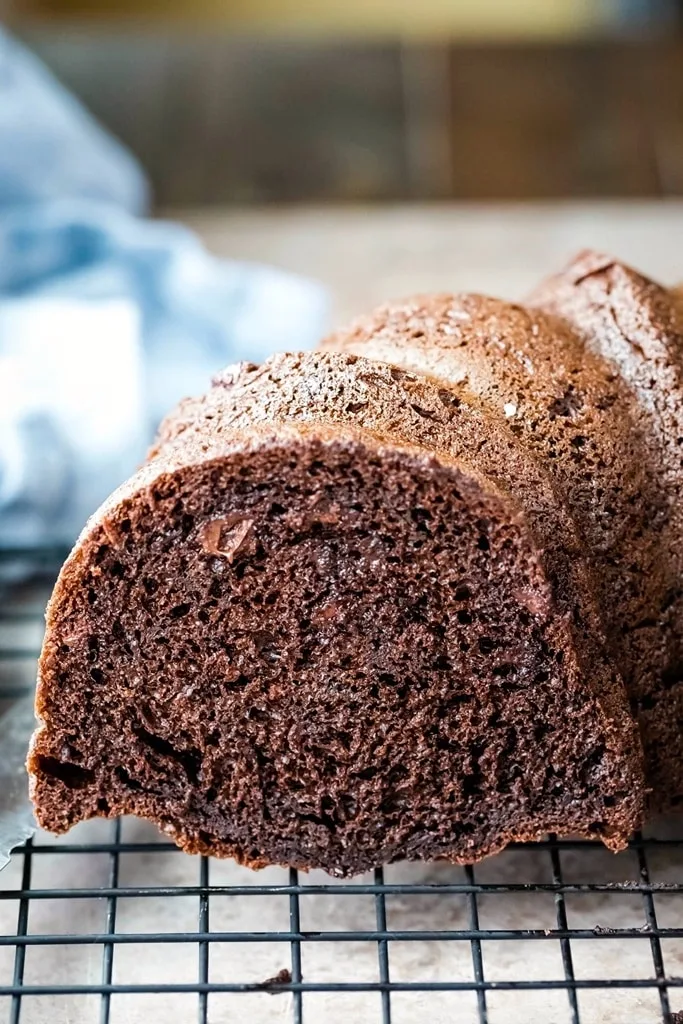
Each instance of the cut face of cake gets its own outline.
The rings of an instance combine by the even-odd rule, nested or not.
[[[540,455],[488,412],[485,401],[464,386],[345,352],[274,357],[262,367],[240,366],[221,375],[205,397],[184,402],[163,426],[149,461],[92,519],[61,572],[48,612],[37,700],[39,723],[28,761],[40,825],[58,833],[93,815],[135,814],[156,822],[185,850],[233,857],[253,866],[277,863],[350,875],[396,859],[443,859],[471,863],[517,839],[540,839],[547,831],[602,839],[611,849],[621,849],[642,820],[644,787],[640,742],[620,675],[604,635],[582,537]]]
[[[323,348],[388,361],[475,393],[490,424],[510,434],[543,464],[561,504],[584,541],[583,556],[609,652],[623,678],[644,745],[650,810],[669,810],[683,804],[683,324],[680,298],[607,256],[590,252],[581,254],[566,270],[542,284],[525,307],[477,295],[440,295],[420,297],[382,308],[326,339]]]

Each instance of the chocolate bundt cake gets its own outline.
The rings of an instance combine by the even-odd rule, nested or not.
[[[560,318],[571,328],[587,351],[598,356],[619,375],[636,399],[630,414],[647,445],[642,457],[650,464],[650,478],[660,488],[659,508],[642,506],[641,513],[635,495],[627,498],[628,483],[640,469],[631,461],[623,466],[621,479],[624,490],[619,504],[630,504],[631,530],[609,558],[604,560],[597,580],[606,583],[607,561],[613,565],[614,588],[602,587],[601,601],[606,620],[612,619],[613,646],[641,730],[652,811],[669,811],[683,805],[683,304],[680,291],[667,290],[611,258],[598,253],[584,252],[560,274],[543,283],[529,300],[536,307]],[[648,560],[633,556],[645,540],[651,547]]]
[[[184,849],[237,858],[254,866],[277,862],[349,875],[398,858],[473,862],[513,841],[558,832],[599,838],[619,850],[643,820],[648,789],[657,808],[683,798],[680,690],[676,666],[680,591],[678,479],[668,435],[680,390],[665,394],[674,361],[677,299],[645,282],[658,299],[638,321],[638,360],[653,359],[648,396],[642,367],[624,367],[617,342],[607,342],[610,288],[569,269],[521,307],[477,296],[435,296],[388,307],[327,339],[318,353],[276,356],[260,367],[244,364],[222,373],[205,396],[187,400],[166,420],[147,462],[93,517],[61,572],[48,612],[37,699],[39,724],[28,760],[39,823],[56,832],[94,815],[136,814],[157,822]],[[632,274],[609,261],[583,256],[595,274]]]

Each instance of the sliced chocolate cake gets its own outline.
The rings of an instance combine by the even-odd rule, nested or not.
[[[596,837],[618,850],[643,820],[646,790],[640,739],[631,706],[642,653],[622,639],[675,584],[676,571],[657,539],[673,526],[638,388],[561,315],[470,296],[437,296],[390,307],[326,341],[323,352],[275,357],[260,367],[245,364],[223,372],[205,396],[185,401],[164,423],[148,462],[93,517],[65,565],[49,607],[37,702],[40,723],[28,758],[37,813],[43,827],[62,832],[86,817],[130,813],[154,820],[188,851],[235,857],[254,866],[277,862],[349,875],[400,858],[473,862],[517,839],[535,839],[549,832]]]
[[[612,553],[616,576],[623,575],[625,585],[610,592],[619,601],[611,603],[609,590],[603,593],[602,603],[607,615],[614,617],[620,666],[642,734],[652,811],[667,811],[683,805],[683,306],[678,292],[666,290],[613,258],[590,251],[581,254],[562,272],[542,284],[530,299],[533,305],[560,317],[575,333],[589,353],[599,355],[634,393],[637,402],[630,414],[646,444],[642,457],[659,491],[658,506],[639,506],[629,491],[641,469],[631,457],[621,468],[622,502],[628,497],[632,526],[619,551]],[[650,544],[651,557],[645,562],[637,554],[644,540]]]
[[[462,382],[480,397],[489,417],[517,437],[522,445],[541,459],[585,543],[585,554],[610,651],[625,681],[634,712],[639,716],[654,810],[683,801],[683,686],[680,645],[683,636],[680,539],[683,535],[681,451],[676,439],[683,431],[683,387],[670,378],[674,352],[683,353],[683,346],[674,340],[676,327],[669,294],[595,254],[583,254],[567,272],[540,288],[531,309],[475,295],[430,295],[383,308],[325,340],[325,349],[357,353],[396,363],[447,382]],[[616,272],[620,279],[619,315],[650,340],[633,353],[616,326],[599,276]],[[656,406],[666,411],[666,422],[657,422]],[[591,329],[596,342],[585,343]],[[583,301],[575,292],[586,289]]]

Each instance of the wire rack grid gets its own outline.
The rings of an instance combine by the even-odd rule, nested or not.
[[[658,836],[636,837],[629,851],[614,858],[595,843],[551,838],[540,844],[519,844],[474,869],[442,865],[393,865],[349,882],[274,868],[258,873],[221,861],[187,857],[143,823],[128,820],[88,822],[60,840],[39,833],[16,852],[0,878],[0,1011],[11,1024],[169,1020],[216,1024],[236,1020],[314,1024],[350,1020],[402,1024],[418,1020],[488,1024],[540,1021],[546,1024],[683,1023],[683,827],[669,824]],[[31,566],[40,579],[0,591],[0,698],[5,706],[30,692],[41,633],[44,602],[60,552],[31,553]],[[0,553],[0,566],[24,572],[26,553]]]

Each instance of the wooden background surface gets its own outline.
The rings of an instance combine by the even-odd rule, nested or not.
[[[676,36],[624,41],[478,45],[253,37],[141,28],[65,26],[58,30],[37,24],[23,32],[26,39],[57,73],[133,150],[150,172],[161,205],[302,201],[370,201],[683,195],[683,42]]]

